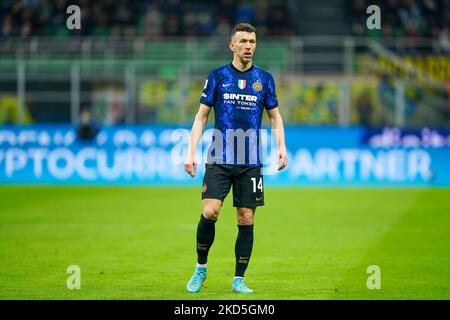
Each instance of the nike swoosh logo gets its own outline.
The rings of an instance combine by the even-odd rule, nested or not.
[[[232,85],[230,84],[222,84],[222,87],[226,87]]]
[[[259,197],[261,198],[256,198],[256,201],[260,201],[263,197]]]

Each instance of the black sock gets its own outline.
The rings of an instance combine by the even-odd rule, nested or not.
[[[238,225],[238,230],[239,228],[238,235],[236,241],[235,247],[236,263],[236,267],[235,276],[243,277],[249,262],[253,246],[253,238],[254,240],[253,231],[253,224],[251,225]]]
[[[198,264],[206,264],[209,250],[213,243],[215,235],[215,224],[216,220],[209,220],[205,218],[202,213],[197,229],[197,246]]]

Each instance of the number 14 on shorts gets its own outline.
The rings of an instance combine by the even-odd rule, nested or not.
[[[251,178],[253,185],[253,191],[255,194],[257,187],[262,193],[263,188],[262,181],[262,177],[260,177],[258,183],[256,183],[256,179],[258,179],[254,177],[252,178]]]

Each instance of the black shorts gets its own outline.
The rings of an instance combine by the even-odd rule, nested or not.
[[[233,186],[233,207],[255,207],[264,205],[263,183],[262,166],[245,166],[225,165],[215,164],[206,164],[205,174],[203,180],[202,195],[202,199],[210,198],[220,200],[223,202],[230,190],[231,186]]]

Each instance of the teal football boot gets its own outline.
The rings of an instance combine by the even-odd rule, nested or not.
[[[187,291],[190,292],[199,292],[203,283],[204,282],[206,278],[207,268],[205,267],[197,267],[196,266],[195,271],[188,284],[187,285]]]
[[[246,286],[244,282],[244,278],[240,277],[236,277],[233,279],[232,286],[232,291],[236,293],[240,293],[245,294],[254,293],[254,291]]]

